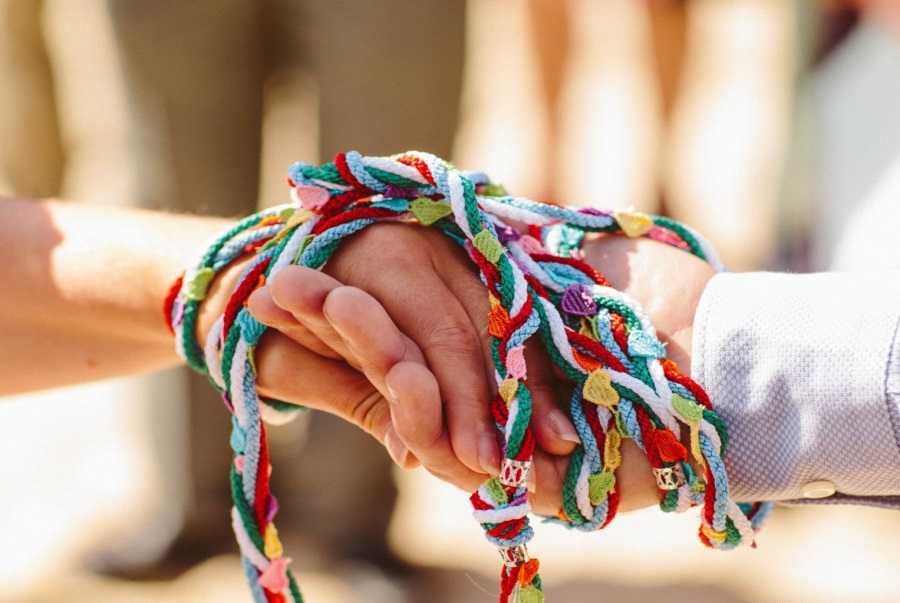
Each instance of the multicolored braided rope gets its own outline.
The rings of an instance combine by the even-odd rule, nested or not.
[[[568,410],[582,441],[570,457],[559,515],[545,519],[581,530],[601,529],[614,518],[619,501],[615,472],[621,461],[620,442],[630,437],[648,457],[663,496],[663,511],[680,511],[702,504],[699,538],[708,546],[726,549],[753,542],[755,532],[769,510],[769,503],[738,504],[731,500],[722,456],[727,442],[726,430],[702,388],[670,362],[646,313],[631,299],[609,285],[604,276],[580,259],[579,249],[586,232],[648,237],[683,249],[722,269],[710,246],[692,230],[667,218],[627,210],[607,211],[551,205],[511,196],[481,173],[462,172],[435,156],[414,151],[390,157],[365,157],[350,151],[321,167],[298,163],[289,168],[293,203],[252,215],[224,233],[187,272],[168,309],[180,352],[193,368],[209,376],[234,416],[231,443],[235,455],[231,478],[234,502],[233,523],[250,587],[257,602],[298,602],[302,600],[272,522],[279,506],[269,489],[270,468],[260,400],[255,387],[254,351],[266,328],[249,314],[243,303],[262,282],[290,263],[321,269],[345,238],[379,221],[405,221],[439,229],[464,247],[484,281],[491,306],[489,323],[498,393],[489,404],[503,452],[500,474],[483,483],[471,497],[475,517],[503,557],[500,602],[543,602],[537,559],[530,558],[525,545],[532,537],[526,484],[535,448],[524,349],[525,342],[538,335],[556,366],[576,384]],[[224,313],[202,346],[194,336],[199,308],[214,277],[237,258],[253,255]],[[682,445],[681,428],[688,429],[690,446]],[[512,222],[529,225],[526,233],[508,226]],[[693,471],[691,457],[702,472]]]

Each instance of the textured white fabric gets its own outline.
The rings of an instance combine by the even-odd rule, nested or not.
[[[725,458],[733,494],[737,500],[768,500],[801,502],[801,486],[816,479],[834,482],[837,494],[814,502],[848,502],[900,507],[900,337],[896,336],[900,317],[900,271],[799,274],[765,273],[719,274],[710,282],[701,299],[694,325],[692,368],[696,379],[707,389],[715,407],[727,424],[730,438]]]

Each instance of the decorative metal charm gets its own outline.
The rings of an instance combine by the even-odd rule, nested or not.
[[[525,461],[520,461],[504,458],[501,464],[499,479],[502,484],[506,486],[518,488],[526,485],[531,465],[531,462]]]
[[[660,468],[654,468],[653,471],[659,488],[665,490],[675,490],[682,486],[686,483],[686,479],[685,474],[680,464],[677,464],[670,467]]]
[[[504,563],[507,567],[511,568],[523,565],[530,560],[526,545],[522,544],[518,545],[505,547],[499,547],[499,552]]]

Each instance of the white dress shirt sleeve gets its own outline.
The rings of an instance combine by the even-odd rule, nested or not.
[[[707,389],[715,409],[728,426],[729,444],[724,457],[734,498],[739,501],[768,500],[796,503],[810,502],[866,504],[900,508],[900,289],[900,271],[873,272],[798,274],[763,273],[721,274],[712,279],[701,298],[694,323],[692,369],[695,379]]]

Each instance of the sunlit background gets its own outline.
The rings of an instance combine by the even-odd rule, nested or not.
[[[842,224],[900,165],[900,1],[774,0],[486,0],[454,1],[278,0],[0,0],[0,194],[68,199],[237,216],[287,200],[284,172],[293,160],[326,161],[339,150],[384,154],[415,148],[451,158],[459,167],[483,170],[518,195],[606,207],[632,205],[693,224],[713,240],[731,269],[826,269]],[[230,530],[227,470],[230,459],[227,412],[202,380],[173,372],[0,400],[0,600],[4,603],[249,601]],[[376,442],[328,417],[312,416],[273,430],[274,488],[282,504],[278,523],[309,603],[495,601],[500,560],[470,516],[467,495],[417,472],[396,473]],[[586,535],[540,526],[530,549],[539,558],[549,601],[829,603],[886,603],[900,600],[896,555],[900,532],[897,512],[854,507],[808,506],[777,509],[754,549],[727,553],[705,550],[695,537],[697,514],[673,518],[654,509],[622,517],[601,533]]]

